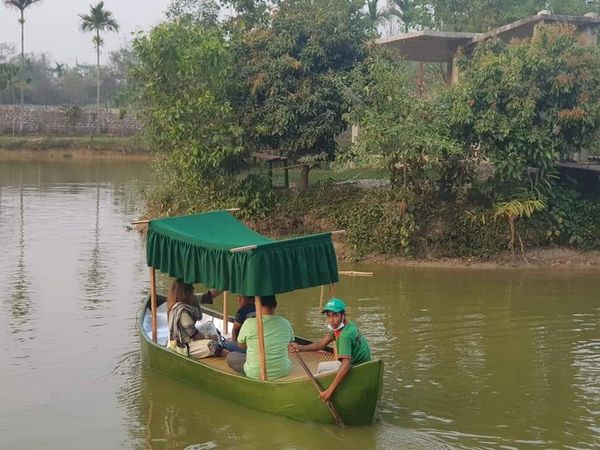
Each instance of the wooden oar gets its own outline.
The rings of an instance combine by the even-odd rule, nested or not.
[[[297,357],[299,362],[305,371],[311,381],[316,388],[320,394],[323,390],[321,386],[305,363],[298,351],[294,351]],[[344,424],[341,415],[337,411],[330,400],[324,402],[326,406],[327,406],[334,418],[338,426],[344,426]]]

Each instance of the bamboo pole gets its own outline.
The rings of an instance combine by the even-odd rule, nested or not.
[[[333,235],[346,234],[346,230],[334,230],[336,231],[332,231],[331,234]]]
[[[321,285],[320,294],[320,306],[321,310],[323,308],[324,292],[324,285]]]
[[[152,340],[157,343],[157,303],[156,280],[156,275],[155,268],[151,266],[150,271],[150,278],[151,300],[151,314],[152,336]]]
[[[260,372],[261,380],[266,382],[267,378],[266,355],[265,351],[264,332],[262,310],[262,302],[260,296],[255,296],[255,307],[257,319],[258,331],[259,354]]]
[[[374,275],[374,273],[372,272],[349,271],[340,271],[338,272],[340,275],[357,276],[362,276],[369,277]]]
[[[223,334],[227,335],[228,331],[228,323],[227,302],[227,291],[224,291],[223,294]]]
[[[333,346],[334,360],[338,361],[338,354],[337,345],[337,341],[335,340],[334,339]],[[334,283],[331,283],[329,286],[329,292],[330,298],[333,298],[335,295],[335,287]]]
[[[273,170],[287,170],[302,167],[307,165],[305,164],[295,164],[297,165],[293,165],[281,167],[273,167],[272,171]]]
[[[132,221],[131,220],[130,225],[139,225],[146,224],[150,222],[150,219],[144,219],[140,220]],[[229,213],[235,212],[239,212],[240,210],[240,208],[227,208],[220,211],[231,212]]]
[[[240,252],[245,251],[252,250],[257,248],[257,245],[250,245],[246,246],[238,247],[230,249],[230,252]]]
[[[337,361],[338,359],[338,353],[337,344],[337,340],[334,340],[333,343],[333,348],[334,360]],[[335,294],[335,290],[334,285],[333,283],[329,285],[330,298],[333,298]]]
[[[302,358],[299,352],[294,352],[298,360],[308,377],[319,393],[323,392],[323,389],[318,381],[314,376]],[[329,401],[324,402],[327,407],[333,416],[338,426],[345,426],[342,418],[335,408],[332,402],[328,400]]]

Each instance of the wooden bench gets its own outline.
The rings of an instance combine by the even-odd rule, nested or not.
[[[257,160],[265,161],[268,165],[269,169],[268,173],[272,184],[273,165],[277,162],[281,162],[285,166],[286,166],[288,159],[287,157],[260,152],[252,152],[251,155],[255,164]],[[289,178],[288,167],[281,167],[284,171],[284,186],[289,189]]]

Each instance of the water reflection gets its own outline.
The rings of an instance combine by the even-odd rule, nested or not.
[[[139,391],[136,397],[131,395],[132,382],[118,395],[122,407],[129,412],[135,412],[135,419],[130,422],[130,440],[125,446],[141,449],[188,449],[211,448],[244,449],[317,449],[342,447],[352,449],[377,448],[448,448],[443,443],[425,434],[387,424],[376,426],[341,428],[335,426],[301,422],[252,410],[218,398],[142,366],[140,375]]]
[[[21,331],[27,331],[22,329],[23,325],[27,323],[31,312],[28,274],[25,259],[26,244],[25,233],[25,215],[24,188],[21,172],[19,184],[19,208],[17,252],[18,253],[11,279],[11,300],[10,304],[12,317],[11,326],[14,333]],[[33,333],[29,336],[32,340],[36,335]],[[24,341],[24,336],[18,339]]]
[[[84,309],[94,310],[109,300],[106,294],[108,283],[108,266],[104,256],[105,251],[101,247],[100,208],[100,183],[96,182],[95,209],[95,224],[93,232],[93,240],[91,249],[87,251],[87,255],[83,257],[82,262],[87,269],[82,276],[84,280],[85,302]]]
[[[298,422],[241,407],[141,367],[135,321],[138,302],[147,292],[148,280],[142,237],[124,228],[141,206],[136,178],[151,182],[145,165],[59,162],[0,164],[0,243],[5,263],[0,265],[0,284],[6,297],[0,306],[0,448],[77,448],[84,441],[87,448],[347,448],[600,448],[600,278],[597,273],[571,271],[443,270],[351,264],[348,269],[376,272],[374,278],[343,278],[335,293],[347,302],[351,316],[372,345],[373,354],[385,360],[384,386],[378,421],[369,427],[343,429]],[[297,334],[318,340],[326,328],[319,306],[319,288],[280,295],[278,312],[291,320]],[[161,292],[168,290],[170,279],[160,276],[158,282]],[[230,312],[236,307],[230,295]],[[44,336],[28,346],[34,336]]]

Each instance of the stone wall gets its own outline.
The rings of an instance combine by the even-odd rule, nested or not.
[[[25,105],[23,112],[23,133],[28,133],[60,135],[84,135],[96,132],[96,110],[84,109],[78,117],[69,124],[66,115],[58,106]],[[100,110],[101,126],[101,134],[125,136],[136,134],[141,127],[138,121],[129,113],[121,120],[118,110]],[[14,132],[18,134],[21,118],[21,105],[0,105],[0,132],[5,134]]]

